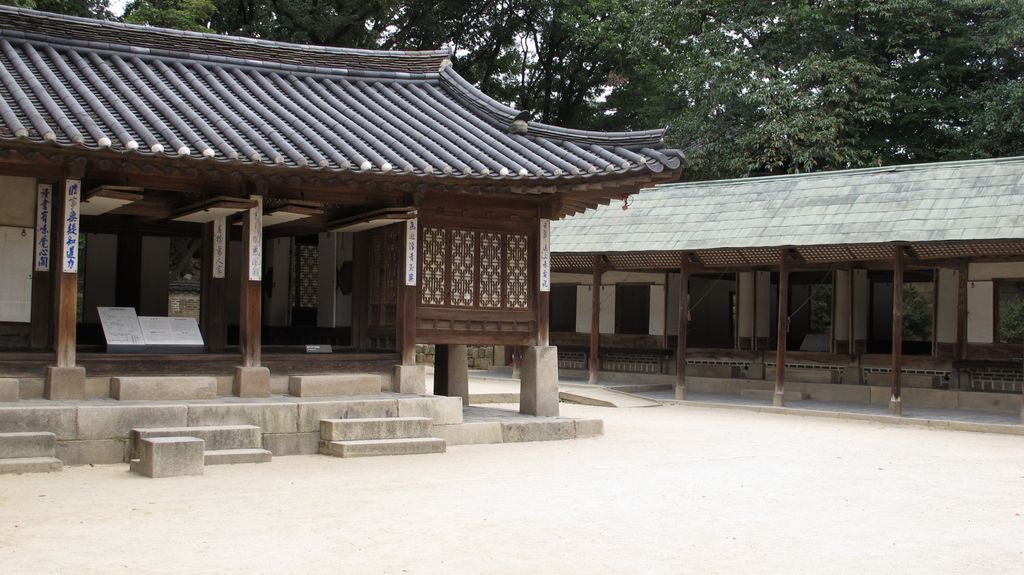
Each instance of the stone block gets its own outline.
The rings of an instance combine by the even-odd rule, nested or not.
[[[216,426],[154,428],[140,428],[131,430],[130,449],[132,458],[138,457],[138,449],[143,439],[158,437],[196,437],[204,440],[207,451],[262,448],[262,435],[259,427],[252,425],[222,425]]]
[[[297,431],[297,405],[293,403],[285,403],[239,403],[193,404],[188,405],[187,427],[205,426],[250,425],[260,427],[263,433],[291,433]]]
[[[111,377],[94,377],[90,376],[86,377],[85,388],[85,396],[87,399],[94,398],[107,398],[111,397]]]
[[[100,440],[80,440],[58,441],[56,445],[56,457],[68,465],[107,464],[123,463],[128,461],[127,451],[128,439],[102,439]]]
[[[18,432],[14,433],[0,433],[0,459],[35,457],[54,457],[56,439],[54,434],[50,432]]]
[[[471,422],[448,425],[434,425],[431,434],[435,437],[444,439],[448,445],[493,444],[503,442],[503,434],[501,424],[495,421],[488,422]]]
[[[521,369],[520,412],[526,414],[542,416],[558,416],[559,410],[557,348],[553,346],[534,346],[526,349],[523,365]]]
[[[231,376],[216,376],[217,388],[217,396],[224,397],[233,395],[234,377],[232,374]]]
[[[449,425],[463,422],[463,410],[462,399],[458,397],[432,396],[420,398],[398,398],[398,417],[429,417],[435,425]]]
[[[379,375],[373,374],[331,374],[327,375],[294,375],[289,378],[288,389],[289,395],[296,397],[319,397],[373,395],[381,393],[381,379]]]
[[[408,438],[423,437],[430,435],[431,425],[431,419],[424,417],[400,417],[394,418],[325,419],[320,421],[320,433],[321,439],[331,441]]]
[[[446,451],[446,445],[443,439],[432,437],[422,438],[390,439],[321,442],[320,452],[325,455],[330,455],[338,457],[355,457],[384,456],[441,453]]]
[[[275,395],[284,395],[288,394],[290,377],[286,375],[271,375],[271,393]],[[220,395],[230,395],[230,384],[228,388],[229,392]]]
[[[263,448],[270,451],[275,456],[302,455],[309,455],[318,453],[320,435],[317,431],[308,433],[297,433],[263,434]]]
[[[44,399],[45,382],[45,378],[19,378],[20,389],[19,398],[23,400],[30,399]]]
[[[58,472],[62,470],[63,466],[61,461],[52,457],[33,457],[28,458],[0,459],[0,474],[52,472]]]
[[[310,402],[298,404],[298,432],[319,432],[321,419],[367,418],[382,417],[395,417],[399,416],[398,402],[394,399],[371,399],[367,400],[337,401]]]
[[[0,407],[0,432],[24,432],[47,431],[54,433],[58,440],[77,439],[77,408],[65,406],[52,406],[29,407],[19,406],[17,407]]]
[[[501,422],[503,442],[525,442],[574,439],[576,435],[576,423],[571,420],[547,420],[545,421],[533,421]]]
[[[575,423],[576,432],[575,433],[576,439],[581,438],[603,436],[603,420],[597,419],[577,419]]]
[[[232,391],[234,396],[243,397],[268,397],[270,394],[270,373],[268,368],[264,367],[242,367],[240,366],[235,368],[235,374]]]
[[[180,400],[213,399],[217,398],[217,383],[215,377],[190,376],[186,377],[166,376],[156,376],[152,377],[114,377],[110,379],[110,389],[111,397],[118,400]]]
[[[144,439],[139,443],[139,459],[131,462],[130,467],[131,471],[153,478],[158,478],[178,476],[199,475],[204,474],[204,440],[192,437],[158,437]]]
[[[19,400],[19,394],[20,386],[17,379],[9,378],[0,378],[0,402],[14,402]]]
[[[426,392],[425,380],[426,382],[425,366],[421,365],[394,365],[393,381],[397,387],[394,391],[401,394],[424,395]]]
[[[78,439],[98,439],[129,438],[132,429],[147,427],[183,427],[187,425],[188,407],[184,405],[117,405],[113,406],[80,406],[77,411]]]
[[[218,465],[248,463],[266,463],[272,461],[272,453],[267,450],[259,448],[260,449],[239,449],[207,450],[204,455],[204,465]]]
[[[44,397],[51,400],[77,400],[84,399],[86,395],[86,377],[84,367],[61,367],[47,366],[46,371],[46,377],[44,385]]]

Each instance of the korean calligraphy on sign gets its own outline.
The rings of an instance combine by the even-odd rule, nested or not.
[[[36,271],[49,271],[50,265],[50,224],[51,218],[52,184],[39,184],[37,188],[36,228],[34,260]]]
[[[262,275],[263,246],[262,241],[262,196],[253,196],[250,198],[257,202],[256,206],[249,209],[249,239],[248,276],[250,281],[261,281]]]
[[[405,281],[405,285],[414,287],[417,283],[417,254],[418,232],[418,220],[414,218],[406,221],[405,248],[404,275]]]
[[[225,277],[226,268],[227,230],[225,217],[221,217],[213,220],[213,244],[212,248],[213,256],[213,261],[212,278],[221,279]]]
[[[539,277],[539,289],[543,292],[549,292],[551,288],[551,222],[547,219],[540,219],[539,264],[540,264]]]
[[[81,199],[81,184],[79,180],[65,180],[65,197],[64,238],[61,255],[63,262],[63,273],[77,273],[79,248],[80,203]]]

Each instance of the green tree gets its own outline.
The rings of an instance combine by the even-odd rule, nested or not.
[[[136,0],[126,5],[123,17],[124,22],[160,27],[194,31],[210,31],[210,21],[217,11],[217,7],[213,0]]]
[[[0,0],[0,3],[27,8],[68,15],[104,19],[111,19],[112,15],[109,9],[109,0]]]

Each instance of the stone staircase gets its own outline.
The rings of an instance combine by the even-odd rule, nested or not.
[[[138,428],[131,431],[130,460],[138,459],[141,439],[164,437],[193,437],[205,440],[204,465],[211,465],[245,463],[263,463],[271,461],[272,455],[270,451],[263,449],[261,428],[253,425],[220,425],[212,426],[149,428]]]
[[[446,451],[446,440],[431,436],[433,421],[427,417],[379,417],[374,418],[322,419],[320,423],[320,446],[319,450],[321,454],[339,457],[357,457],[441,453]]]
[[[46,432],[16,432],[14,433],[0,433],[0,474],[46,472],[61,471],[63,467],[63,462],[55,457],[56,437],[54,433]]]

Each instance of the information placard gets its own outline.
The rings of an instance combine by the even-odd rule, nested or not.
[[[202,353],[204,346],[203,338],[195,319],[190,317],[173,317],[139,316],[139,322],[148,351],[156,353]]]
[[[97,310],[107,346],[107,352],[135,353],[145,351],[146,344],[135,309],[131,307],[98,307]]]

